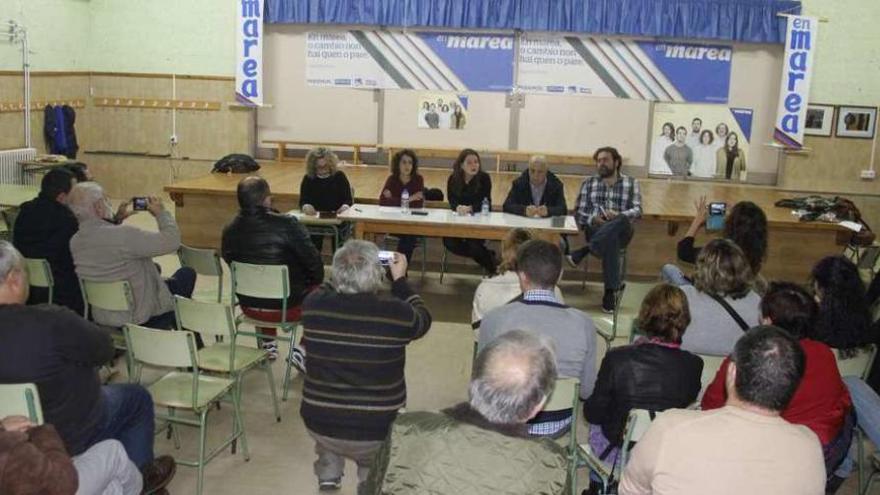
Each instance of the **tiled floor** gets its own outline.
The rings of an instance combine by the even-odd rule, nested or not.
[[[208,465],[205,471],[205,494],[216,495],[310,494],[317,493],[316,481],[312,472],[313,445],[299,416],[302,380],[299,376],[292,383],[289,401],[281,403],[282,421],[278,424],[273,417],[267,383],[263,373],[255,372],[244,378],[243,413],[251,456],[250,462],[245,462],[240,452],[236,456],[224,451]],[[431,273],[423,280],[415,275],[412,285],[424,296],[436,322],[427,336],[411,345],[407,354],[408,410],[438,410],[465,399],[472,358],[472,335],[469,323],[472,294],[480,280],[477,276],[448,275],[441,286],[437,274]],[[565,282],[562,287],[566,300],[570,305],[589,311],[597,311],[601,293],[598,287],[588,285],[586,290],[582,290],[579,282]],[[193,431],[182,430],[182,449],[176,450],[163,434],[156,437],[156,452],[180,457],[193,457],[198,440]],[[208,443],[222,439],[232,429],[230,407],[226,406],[209,414]],[[196,473],[194,469],[181,466],[168,490],[175,495],[195,493]],[[354,465],[348,464],[341,494],[354,494],[356,482]],[[212,298],[216,287],[215,280],[199,279],[196,297]],[[170,273],[179,266],[176,256],[164,256],[157,259],[163,268],[163,273]],[[128,221],[152,230],[156,225],[147,214],[140,214]],[[838,493],[848,495],[857,493],[855,476],[852,476]],[[280,387],[283,367],[281,359],[274,364],[276,387]],[[585,482],[585,472],[579,471],[580,486]],[[223,285],[229,288],[228,279]]]

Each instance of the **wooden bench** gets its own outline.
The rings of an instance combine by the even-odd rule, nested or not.
[[[495,172],[502,172],[502,163],[510,164],[506,162],[528,162],[533,155],[543,155],[549,165],[594,166],[595,162],[592,156],[584,155],[565,155],[536,151],[508,150],[474,149],[482,156],[495,156]],[[413,150],[419,158],[441,158],[453,160],[457,158],[462,148],[420,147],[410,147],[399,145],[380,145],[380,149],[387,151],[389,167],[395,152],[407,148]]]
[[[276,140],[267,140],[262,143],[275,145],[276,149],[276,162],[280,163],[285,162],[296,162],[300,160],[288,159],[285,158],[286,151],[288,146],[294,146],[310,148],[320,146],[331,148],[349,148],[353,149],[353,164],[360,164],[361,148],[373,148],[378,149],[377,145],[373,143],[332,142],[306,141]]]

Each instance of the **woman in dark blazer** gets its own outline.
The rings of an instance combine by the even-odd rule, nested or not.
[[[447,182],[447,195],[451,209],[458,215],[469,215],[480,214],[483,201],[487,200],[491,203],[491,192],[492,186],[490,176],[481,170],[481,161],[478,153],[472,149],[463,149],[453,164],[453,171]],[[490,276],[495,274],[498,264],[495,253],[487,248],[485,240],[464,238],[444,238],[443,243],[446,249],[457,255],[471,258],[482,267],[485,273]]]

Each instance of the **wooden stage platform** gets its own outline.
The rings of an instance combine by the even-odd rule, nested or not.
[[[767,214],[770,227],[769,251],[763,274],[770,279],[783,279],[800,282],[805,281],[813,264],[823,256],[840,253],[849,236],[846,230],[836,225],[812,222],[802,224],[788,209],[774,207],[775,201],[793,194],[767,187],[717,183],[640,179],[644,217],[637,223],[635,236],[629,248],[628,273],[632,276],[655,277],[664,263],[675,262],[676,245],[693,217],[694,201],[704,194],[709,201],[724,201],[730,206],[739,201],[750,200],[761,206]],[[219,248],[222,229],[237,213],[236,187],[243,175],[213,174],[169,185],[164,188],[176,205],[176,216],[186,245]],[[298,164],[265,163],[257,174],[269,181],[275,206],[280,212],[298,207],[299,188],[305,166]],[[380,190],[388,174],[388,168],[380,166],[341,166],[355,190],[355,202],[377,204]],[[492,196],[493,210],[500,210],[512,182],[520,174],[515,172],[490,172],[493,183]],[[425,177],[425,186],[445,191],[449,169],[422,168],[419,172]],[[558,175],[564,184],[568,207],[573,209],[584,175]],[[697,241],[701,244],[709,238],[703,234]],[[428,206],[442,207],[444,203],[429,203]]]

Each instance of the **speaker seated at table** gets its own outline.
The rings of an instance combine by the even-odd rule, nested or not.
[[[525,171],[512,183],[511,188],[503,205],[503,212],[530,217],[558,217],[567,215],[567,209],[563,184],[557,176],[548,170],[548,165],[545,157],[541,155],[536,155],[531,157],[527,171]]]
[[[602,259],[604,294],[602,302],[603,311],[610,313],[614,311],[614,294],[623,281],[620,276],[620,261],[619,252],[629,244],[633,235],[632,222],[642,216],[641,195],[638,180],[621,174],[622,157],[614,147],[604,147],[597,150],[594,155],[598,170],[598,175],[586,179],[582,185],[576,203],[575,218],[579,226],[584,232],[587,245],[571,253],[567,260],[575,266],[591,252]]]
[[[418,172],[418,159],[414,151],[407,148],[394,153],[391,164],[391,172],[384,185],[380,194],[379,201],[380,206],[400,207],[404,209],[415,208],[422,208],[424,204],[424,179]],[[404,255],[409,263],[419,236],[407,235],[398,235],[398,242],[397,251]]]
[[[306,173],[301,180],[299,206],[304,214],[314,216],[322,212],[330,212],[341,213],[350,207],[353,203],[353,198],[351,186],[344,172],[338,169],[338,158],[335,153],[325,147],[316,147],[309,151],[306,157]],[[344,223],[339,226],[341,240],[349,236],[351,229],[351,223]],[[323,246],[323,236],[313,235],[311,239],[319,254]]]
[[[474,149],[463,149],[453,164],[453,171],[447,182],[447,193],[450,207],[457,215],[468,215],[481,214],[484,204],[491,210],[491,190],[492,186],[490,176],[482,170],[479,154]],[[482,267],[485,273],[490,276],[496,273],[498,262],[495,253],[486,247],[486,241],[481,239],[459,238],[445,237],[443,241],[445,248],[457,255],[471,258]]]

